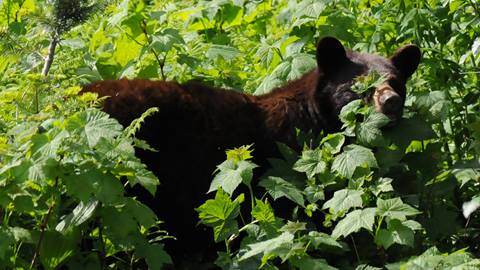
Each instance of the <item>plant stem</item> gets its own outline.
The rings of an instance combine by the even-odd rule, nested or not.
[[[99,235],[98,237],[100,241],[100,249],[98,253],[98,255],[100,262],[101,267],[99,268],[102,270],[104,270],[106,265],[105,262],[105,256],[106,252],[105,249],[105,245],[103,241],[103,237],[102,228],[101,222],[99,222]]]
[[[360,259],[356,245],[354,239],[352,235],[350,235],[350,237],[352,241],[353,246],[356,256],[358,264],[359,262],[360,264]]]
[[[53,203],[49,208],[47,213],[42,222],[40,226],[40,230],[41,230],[39,238],[35,251],[34,255],[32,259],[31,264],[29,269],[33,269],[33,268],[36,263],[37,258],[39,254],[41,245],[42,242],[44,237],[45,231],[48,221],[49,218],[52,212],[55,205],[55,203]]]

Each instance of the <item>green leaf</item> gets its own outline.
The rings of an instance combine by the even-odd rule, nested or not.
[[[362,100],[354,100],[349,103],[343,107],[342,108],[340,113],[339,118],[341,122],[348,126],[349,125],[355,124],[357,111],[361,108],[362,104]]]
[[[130,198],[125,198],[125,209],[138,223],[140,225],[146,228],[148,228],[152,227],[157,219],[155,214],[152,210],[142,203],[134,199]]]
[[[351,144],[344,147],[344,151],[337,156],[336,156],[332,165],[332,170],[338,172],[342,176],[348,178],[352,177],[357,167],[361,167],[374,168],[378,167],[375,157],[371,149],[366,148],[355,144]]]
[[[383,246],[387,250],[392,244],[396,243],[402,245],[407,245],[412,247],[414,239],[414,232],[408,227],[402,224],[400,220],[396,219],[392,219],[388,221],[388,229],[381,229],[375,238],[375,242],[379,245]]]
[[[354,232],[358,232],[362,228],[363,228],[371,232],[374,224],[375,218],[375,214],[376,208],[367,208],[359,210],[355,210],[347,214],[345,218],[338,222],[332,233],[332,237],[337,238],[341,236],[345,237],[349,235]]]
[[[253,149],[249,149],[253,146],[251,145],[246,145],[248,146],[243,146],[229,150],[226,151],[227,159],[227,160],[231,160],[235,162],[237,162],[252,159],[252,155],[251,154],[253,151]]]
[[[315,231],[312,231],[308,233],[308,238],[311,243],[315,249],[318,249],[322,247],[326,247],[339,249],[343,249],[343,247],[336,239],[329,235],[325,233]]]
[[[221,57],[226,60],[233,60],[236,56],[240,54],[239,50],[233,47],[224,45],[212,44],[210,48],[207,50],[206,55],[207,58],[215,60],[219,57]]]
[[[93,199],[85,203],[82,201],[73,209],[72,213],[64,217],[57,225],[55,229],[60,232],[64,233],[72,226],[78,226],[86,221],[91,218],[97,206],[99,201]]]
[[[321,143],[326,149],[330,151],[330,153],[335,154],[339,153],[345,141],[345,136],[341,133],[332,133],[334,134],[329,134],[323,138],[322,137]]]
[[[384,200],[378,197],[377,204],[377,213],[379,216],[388,217],[392,219],[405,220],[407,216],[411,216],[420,214],[420,212],[407,204],[404,204],[400,198],[396,198]]]
[[[377,112],[371,111],[367,116],[365,120],[358,125],[355,133],[357,137],[358,141],[365,145],[370,146],[381,146],[384,144],[384,140],[382,134],[381,128],[390,122],[390,119],[386,115]]]
[[[80,132],[84,136],[85,136],[90,147],[94,147],[98,143],[101,138],[111,139],[121,134],[122,126],[115,119],[109,118],[109,115],[103,112],[96,109],[87,109],[87,110],[79,112],[75,114],[66,120],[66,129],[72,133],[76,133]]]
[[[215,199],[208,200],[195,210],[198,212],[201,223],[214,229],[214,238],[216,242],[220,242],[234,234],[238,233],[238,226],[236,218],[240,213],[240,204],[243,202],[244,198],[243,194],[239,195],[233,202],[230,198],[222,189],[218,189],[216,193]]]
[[[158,178],[152,172],[147,170],[145,165],[138,162],[135,162],[136,166],[132,166],[136,168],[134,176],[129,176],[127,177],[129,181],[132,186],[138,183],[142,186],[154,196],[155,195],[157,186],[160,184]],[[132,163],[129,164],[132,165]]]
[[[337,268],[330,266],[326,260],[317,258],[312,258],[308,256],[303,256],[305,257],[295,257],[288,261],[293,265],[291,266],[297,267],[294,269],[309,270],[336,270]]]
[[[167,29],[163,29],[157,32],[153,35],[152,42],[150,46],[158,53],[162,52],[166,52],[170,51],[173,47],[174,45],[179,44],[184,44],[185,42],[177,29],[168,28]]]
[[[274,254],[277,249],[287,248],[291,246],[293,242],[294,235],[288,232],[283,232],[282,234],[274,238],[268,240],[262,241],[248,245],[248,251],[241,255],[239,260],[241,261],[257,255],[262,253],[264,257],[269,255]]]
[[[145,258],[149,269],[162,269],[163,265],[172,263],[172,259],[165,251],[162,244],[152,243],[154,244],[144,243],[142,241],[142,244],[138,245],[135,251],[136,255],[141,258]]]
[[[369,188],[372,192],[374,195],[378,197],[381,193],[389,192],[394,190],[392,184],[393,179],[389,178],[384,178],[382,177],[375,181]]]
[[[54,269],[74,253],[75,246],[75,242],[72,235],[63,235],[56,231],[45,231],[40,247],[39,251],[40,255],[40,260],[42,264],[45,269]]]
[[[362,196],[364,192],[360,190],[341,189],[335,192],[333,197],[329,200],[323,205],[322,209],[330,208],[331,212],[333,209],[333,213],[346,212],[352,208],[359,207],[363,206]]]
[[[292,184],[279,177],[270,176],[260,181],[259,185],[265,188],[268,192],[273,198],[275,200],[282,197],[286,197],[304,208],[304,199],[302,194],[300,190],[299,190]]]
[[[411,258],[408,262],[401,265],[399,269],[417,269],[421,270],[436,269],[447,269],[451,270],[460,269],[478,269],[480,266],[480,259],[474,259],[471,255],[467,253],[463,250],[460,250],[450,254],[444,254],[440,253],[436,247],[432,247],[419,256],[417,257]]]
[[[328,169],[327,164],[322,158],[322,149],[318,148],[314,150],[304,150],[302,153],[302,157],[294,164],[293,169],[300,172],[305,172],[309,178],[313,178],[316,174],[324,172]]]
[[[220,187],[231,196],[235,190],[242,182],[249,185],[252,179],[253,173],[253,168],[259,167],[252,162],[243,160],[236,162],[233,160],[226,160],[221,164],[217,167],[218,172],[214,178],[209,188],[208,193],[219,189]]]
[[[4,260],[7,254],[7,252],[11,250],[11,247],[9,247],[15,243],[15,240],[11,232],[7,229],[5,229],[2,225],[0,228],[0,259]]]
[[[275,223],[275,218],[274,211],[268,201],[263,202],[263,201],[256,199],[255,198],[256,204],[255,202],[255,206],[252,210],[252,217],[253,217],[260,222],[271,223]]]

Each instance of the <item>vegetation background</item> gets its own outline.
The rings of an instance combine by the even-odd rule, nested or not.
[[[276,269],[282,265],[292,269],[477,269],[480,265],[480,222],[478,209],[480,205],[480,109],[479,105],[480,41],[480,3],[475,0],[370,0],[290,0],[134,1],[2,0],[0,8],[0,269],[56,269],[63,266],[73,269],[95,269],[147,267],[157,270],[171,259],[163,250],[163,241],[169,236],[151,210],[135,199],[125,195],[121,178],[132,184],[140,184],[153,193],[159,181],[134,155],[134,147],[148,147],[134,136],[141,124],[141,119],[125,129],[94,106],[99,104],[92,95],[77,96],[81,85],[97,80],[127,77],[184,81],[196,79],[209,84],[254,94],[262,94],[287,81],[298,77],[315,66],[315,42],[320,37],[329,35],[339,38],[346,47],[365,52],[374,52],[387,56],[403,44],[413,43],[422,48],[423,61],[409,84],[404,119],[397,128],[381,133],[386,120],[359,102],[353,102],[342,111],[343,131],[335,134],[299,134],[299,141],[305,145],[301,154],[279,145],[285,159],[272,160],[272,168],[255,189],[265,190],[266,196],[257,199],[251,194],[232,194],[239,185],[252,185],[251,172],[255,166],[248,158],[256,153],[244,148],[230,151],[211,185],[217,196],[197,208],[203,224],[212,228],[214,240],[226,243],[215,263],[224,269]],[[271,204],[276,199],[292,201],[297,206],[288,220],[277,218]],[[239,217],[240,210],[250,204],[254,207],[250,217]],[[239,235],[244,238],[235,249],[230,243]]]

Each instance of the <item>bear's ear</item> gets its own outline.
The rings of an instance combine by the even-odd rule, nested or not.
[[[339,70],[347,61],[346,51],[340,41],[333,37],[324,37],[318,42],[317,47],[316,56],[318,68],[322,72],[327,76]]]
[[[419,64],[421,57],[421,52],[419,48],[415,45],[406,45],[395,52],[393,56],[389,57],[392,63],[400,72],[403,76],[406,81],[414,72],[417,68]]]

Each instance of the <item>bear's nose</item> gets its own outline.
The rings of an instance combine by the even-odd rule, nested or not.
[[[384,112],[391,113],[395,113],[400,111],[402,107],[402,101],[400,96],[394,92],[390,91],[386,93],[380,97],[380,102],[382,106]]]

